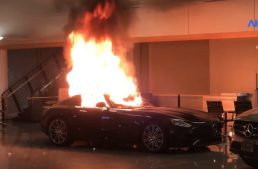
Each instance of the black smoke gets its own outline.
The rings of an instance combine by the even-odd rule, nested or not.
[[[126,37],[127,33],[127,29],[132,18],[132,14],[130,9],[130,5],[129,1],[125,0],[56,0],[55,3],[56,9],[61,10],[65,10],[69,9],[69,14],[67,23],[64,29],[67,34],[73,31],[79,31],[85,29],[89,30],[96,39],[109,35],[111,38],[116,39],[119,37]],[[113,14],[108,19],[104,20],[100,20],[96,19],[92,21],[90,25],[83,25],[83,19],[86,13],[93,13],[93,12],[98,4],[104,5],[106,1],[113,1],[115,4],[115,10]]]

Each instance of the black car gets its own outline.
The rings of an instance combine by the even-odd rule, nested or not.
[[[43,130],[49,137],[51,142],[57,145],[69,145],[75,140],[83,139],[90,140],[97,140],[106,142],[142,145],[147,151],[154,152],[158,152],[175,147],[190,147],[203,146],[220,143],[221,141],[221,131],[222,125],[220,120],[209,116],[207,113],[201,111],[186,109],[155,107],[150,105],[141,107],[130,107],[114,104],[110,100],[106,102],[110,104],[108,108],[104,103],[98,103],[95,108],[84,108],[79,106],[81,102],[81,96],[74,96],[48,108],[45,112],[42,119],[42,126]]]
[[[234,122],[233,128],[233,132],[231,138],[231,143],[230,150],[234,153],[239,154],[245,162],[249,165],[255,167],[253,168],[258,168],[258,108],[254,109],[252,109],[243,113],[238,116]]]

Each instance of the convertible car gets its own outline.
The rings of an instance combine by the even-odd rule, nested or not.
[[[143,146],[148,152],[160,152],[168,149],[168,148],[191,147],[208,146],[206,145],[216,144],[221,142],[221,131],[222,125],[220,120],[209,116],[207,113],[195,110],[174,108],[156,107],[150,105],[146,105],[141,107],[128,107],[121,105],[112,104],[112,102],[108,101],[109,106],[106,106],[105,103],[98,103],[95,108],[84,108],[79,106],[81,102],[81,97],[77,95],[60,102],[46,109],[41,122],[43,131],[48,135],[51,142],[56,145],[61,146],[68,145],[77,140],[96,140],[118,144],[135,144]]]

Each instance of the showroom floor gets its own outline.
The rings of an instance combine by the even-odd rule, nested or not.
[[[70,147],[62,148],[56,147],[50,144],[47,137],[40,130],[39,124],[35,123],[31,123],[9,122],[4,132],[0,133],[0,168],[3,169],[79,169],[157,169],[166,169],[170,168],[179,169],[185,168],[186,169],[200,168],[207,169],[223,168],[234,169],[247,169],[249,167],[243,163],[241,159],[229,152],[227,144],[222,144],[218,146],[211,146],[206,149],[195,152],[191,152],[175,150],[165,154],[153,154],[140,151],[142,150],[126,148],[96,148],[87,146],[86,143],[81,143],[79,142]]]

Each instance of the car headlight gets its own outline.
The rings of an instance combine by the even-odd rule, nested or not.
[[[171,123],[176,126],[184,127],[188,128],[193,126],[186,121],[181,119],[171,119]]]

